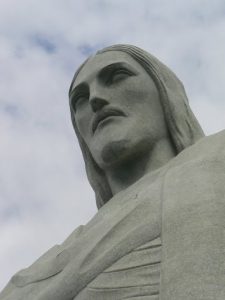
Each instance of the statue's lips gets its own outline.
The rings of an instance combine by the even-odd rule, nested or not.
[[[106,109],[108,110],[101,111],[98,113],[96,115],[93,122],[92,129],[93,133],[94,133],[98,126],[100,122],[101,122],[107,118],[113,116],[125,116],[125,114],[121,111],[117,109]]]

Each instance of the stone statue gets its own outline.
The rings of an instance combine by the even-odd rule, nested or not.
[[[95,192],[98,209],[97,214],[84,226],[79,227],[60,245],[56,245],[29,267],[15,274],[0,295],[0,300],[118,300],[122,299],[149,300],[225,300],[225,131],[206,137],[191,110],[182,84],[172,71],[147,52],[131,45],[114,45],[100,51],[95,55],[87,59],[74,76],[69,93],[72,120],[84,157],[88,178]]]

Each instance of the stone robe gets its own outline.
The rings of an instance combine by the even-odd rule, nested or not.
[[[201,139],[199,142],[183,151],[163,167],[145,176],[127,189],[119,193],[103,206],[87,225],[78,227],[62,245],[55,246],[28,268],[21,271],[14,275],[9,283],[0,295],[0,300],[103,300],[118,300],[122,299],[143,300],[225,300],[225,130],[215,135]]]

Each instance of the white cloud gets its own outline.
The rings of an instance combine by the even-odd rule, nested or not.
[[[1,134],[0,153],[1,166],[0,171],[0,234],[1,238],[0,257],[0,289],[8,281],[9,277],[19,269],[29,264],[50,246],[61,241],[78,225],[87,221],[95,212],[94,196],[86,180],[83,161],[71,124],[67,96],[68,88],[74,72],[89,53],[109,44],[122,43],[130,43],[142,47],[151,52],[171,67],[183,81],[188,93],[192,107],[207,133],[213,133],[225,127],[224,110],[225,89],[223,81],[225,77],[224,55],[225,51],[224,20],[224,4],[223,0],[211,1],[207,0],[191,1],[144,0],[140,2],[127,0],[110,0],[106,1],[94,0],[75,1],[47,0],[43,3],[32,0],[2,0],[0,6],[0,58],[1,62],[0,77],[0,130]]]

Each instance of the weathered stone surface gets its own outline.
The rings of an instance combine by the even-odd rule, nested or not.
[[[83,153],[89,180],[96,194],[96,200],[100,211],[84,226],[78,227],[63,243],[52,248],[31,266],[17,273],[0,295],[0,300],[70,300],[74,299],[83,300],[143,299],[162,300],[221,300],[225,298],[225,131],[205,137],[188,104],[182,84],[170,70],[155,58],[136,47],[124,45],[117,45],[104,50],[88,60],[75,76],[70,89],[71,113],[73,122]]]

